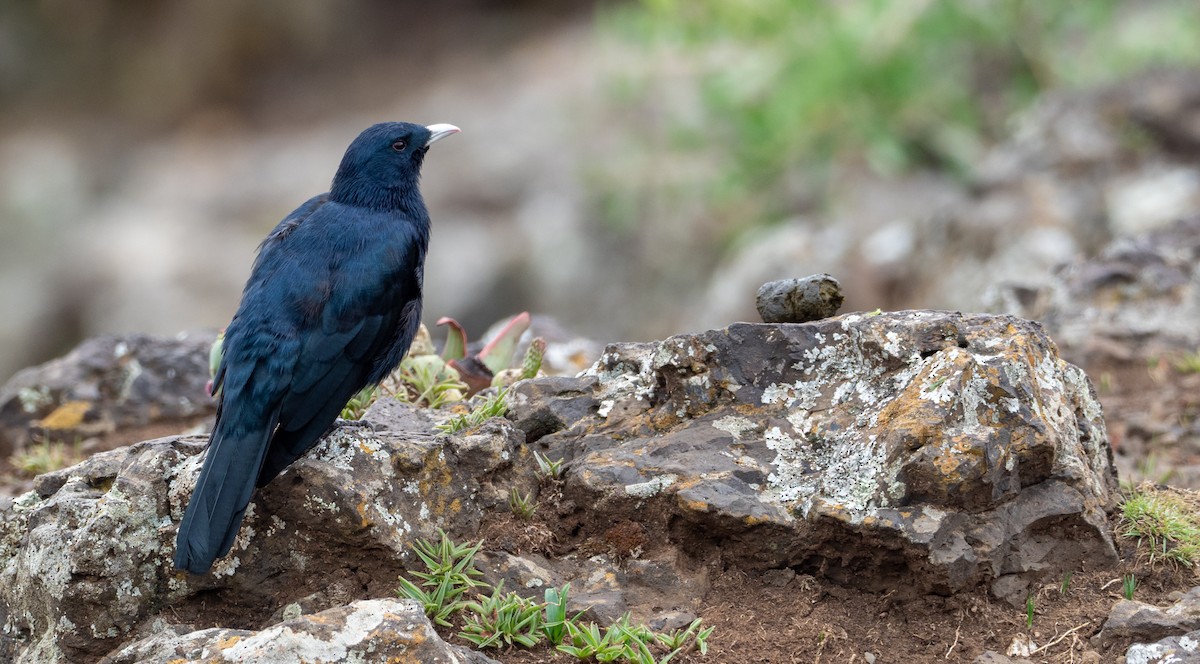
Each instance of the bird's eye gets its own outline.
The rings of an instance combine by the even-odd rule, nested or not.
[[[391,144],[392,149],[398,152],[404,150],[407,146],[406,140],[399,139]]]

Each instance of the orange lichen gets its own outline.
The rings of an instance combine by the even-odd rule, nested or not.
[[[72,429],[79,426],[83,421],[84,417],[93,405],[87,401],[76,400],[63,403],[38,423],[41,428],[56,430]]]

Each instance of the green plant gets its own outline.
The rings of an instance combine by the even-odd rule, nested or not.
[[[1200,351],[1185,353],[1176,360],[1175,365],[1176,370],[1182,373],[1200,373]]]
[[[513,514],[522,520],[530,520],[536,511],[537,506],[531,494],[521,495],[517,489],[513,488],[509,496],[508,501],[509,506]]]
[[[470,614],[466,618],[460,636],[481,648],[490,647],[500,647],[501,641],[509,645],[517,644],[526,647],[531,647],[537,644],[541,638],[543,627],[541,622],[543,605],[513,593],[504,594],[502,581],[489,596],[480,595],[478,600],[465,603],[462,608]]]
[[[1031,628],[1034,622],[1035,612],[1035,599],[1033,594],[1029,594],[1027,598],[1025,606],[1025,616],[1027,628]]]
[[[707,654],[707,640],[713,631],[714,627],[700,629],[701,619],[697,618],[686,629],[676,630],[668,634],[657,634],[654,638],[665,647],[673,651],[681,651],[690,641],[694,643],[697,650],[702,654]]]
[[[1168,489],[1157,489],[1150,485],[1144,485],[1126,496],[1121,509],[1122,532],[1126,537],[1137,538],[1139,546],[1145,545],[1151,563],[1161,560],[1173,561],[1190,567],[1200,560],[1200,517],[1197,513],[1196,505]]]
[[[24,474],[31,476],[38,475],[68,467],[81,460],[78,443],[72,443],[45,441],[31,444],[23,449],[13,453],[10,458],[11,465]]]
[[[533,454],[538,467],[536,473],[540,480],[544,482],[560,479],[562,474],[564,461],[563,459],[553,460],[535,451]]]
[[[482,546],[482,540],[474,545],[456,544],[439,528],[439,540],[437,544],[424,540],[417,540],[414,550],[426,568],[426,572],[409,572],[421,581],[419,586],[401,576],[399,594],[422,603],[427,615],[437,623],[450,627],[449,616],[463,608],[467,604],[459,598],[468,590],[483,584],[474,579],[482,574],[473,567],[473,559]]]
[[[458,415],[443,423],[436,425],[436,429],[449,433],[454,433],[476,427],[494,417],[502,417],[508,411],[507,394],[507,388],[499,390],[465,415]]]
[[[611,627],[602,631],[598,625],[592,623],[582,626],[573,622],[567,622],[566,626],[570,643],[563,643],[557,646],[558,650],[582,660],[592,658],[599,662],[612,662],[623,656],[626,651],[624,643],[618,642],[619,633]]]
[[[376,396],[377,386],[368,386],[350,399],[339,415],[340,418],[346,420],[357,420],[362,418],[366,411],[374,401]]]
[[[446,345],[442,356],[448,366],[454,369],[469,387],[467,397],[494,385],[505,386],[515,381],[511,375],[520,373],[519,369],[512,368],[513,355],[520,339],[531,323],[529,312],[522,312],[510,320],[479,352],[472,356],[466,356],[467,340],[464,328],[452,318],[444,317],[438,321],[438,325],[447,325],[449,331]],[[539,368],[545,341],[534,340],[540,343],[540,350],[535,351]],[[509,376],[506,380],[496,381],[503,373]],[[538,344],[531,344],[531,349]]]
[[[1122,577],[1122,595],[1127,600],[1132,600],[1137,586],[1136,575],[1132,574],[1127,574]]]
[[[1200,60],[1200,6],[1191,0],[1168,0],[1135,7],[1119,0],[1080,2],[997,0],[986,2],[840,2],[825,0],[644,0],[620,5],[602,15],[604,29],[634,53],[625,79],[617,81],[616,103],[656,104],[653,135],[635,138],[686,154],[689,166],[682,175],[604,173],[593,176],[605,189],[596,196],[616,219],[637,220],[693,197],[706,197],[703,216],[714,220],[709,229],[745,230],[751,224],[776,223],[812,204],[810,182],[844,164],[866,163],[883,174],[929,166],[968,173],[988,143],[1003,133],[1012,116],[1048,89],[1106,82],[1147,65]],[[670,70],[644,65],[646,61],[670,62]],[[625,159],[615,167],[629,170]]]
[[[1060,585],[1060,594],[1065,594],[1069,591],[1070,584],[1072,577],[1072,572],[1068,570],[1064,574],[1063,579]]]
[[[516,593],[504,593],[502,583],[495,587],[474,578],[482,574],[473,567],[473,560],[483,544],[456,544],[442,531],[438,529],[439,541],[418,540],[413,547],[427,571],[409,573],[421,581],[419,585],[401,577],[398,594],[421,602],[426,612],[438,625],[451,626],[450,618],[457,613],[462,613],[463,627],[458,636],[480,648],[499,647],[501,643],[525,647],[534,647],[544,638],[557,650],[576,657],[601,662],[625,661],[635,664],[665,664],[689,646],[704,655],[713,628],[700,629],[701,620],[697,619],[686,629],[660,635],[644,625],[634,625],[628,613],[606,628],[580,620],[583,611],[572,617],[566,616],[570,584],[546,590],[544,604],[522,597]],[[483,589],[474,601],[464,601],[461,596],[471,588]],[[661,659],[656,658],[654,650],[670,649]]]
[[[392,375],[393,383],[399,383],[394,395],[399,399],[416,405],[437,408],[445,404],[463,399],[468,389],[455,370],[437,355],[408,355],[402,361],[396,372]]]
[[[567,627],[568,618],[567,613],[568,595],[571,583],[567,583],[561,589],[552,587],[547,589],[544,594],[544,618],[542,624],[543,633],[553,647],[560,645],[568,634]],[[574,620],[578,619],[580,614],[576,614]]]

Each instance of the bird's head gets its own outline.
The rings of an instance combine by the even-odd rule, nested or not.
[[[348,147],[334,178],[331,190],[331,198],[343,202],[374,207],[386,207],[391,200],[416,194],[421,165],[430,145],[442,138],[460,131],[457,127],[447,124],[422,125],[404,122],[389,122],[374,125],[363,131]]]

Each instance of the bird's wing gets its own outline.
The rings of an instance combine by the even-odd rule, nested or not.
[[[222,359],[214,380],[214,392],[220,387],[217,418],[201,472],[179,527],[174,566],[197,573],[206,573],[214,560],[228,552],[239,527],[278,421],[281,400],[291,379],[292,365],[301,345],[294,320],[285,315],[271,315],[271,299],[280,293],[278,273],[287,262],[283,247],[285,239],[323,206],[325,196],[312,198],[282,221],[262,246],[243,295],[242,304],[226,332]]]
[[[358,212],[359,218],[350,221],[354,231],[340,235],[326,247],[328,258],[327,282],[320,283],[295,305],[309,313],[287,391],[282,397],[279,424],[257,482],[261,487],[316,443],[351,397],[368,385],[379,381],[398,364],[419,326],[424,240],[402,221],[377,219]]]

